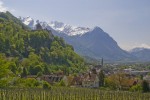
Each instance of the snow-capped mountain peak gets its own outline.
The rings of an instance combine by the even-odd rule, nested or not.
[[[28,16],[24,18],[23,17],[19,17],[19,18],[24,24],[28,26],[32,29],[35,29],[35,25],[38,23],[34,21],[34,19],[29,16]]]
[[[90,28],[81,27],[77,27],[62,23],[63,22],[53,21],[48,24],[48,25],[55,30],[66,34],[70,36],[78,35],[82,35],[87,32],[90,31]]]
[[[21,18],[20,16],[20,18],[24,24],[28,25],[33,21],[35,21],[29,16],[25,17],[27,18]]]
[[[56,21],[52,21],[48,23],[47,22],[43,22],[38,20],[36,21],[32,18],[29,16],[28,16],[25,18],[19,17],[19,18],[24,24],[28,26],[32,29],[35,29],[35,25],[38,23],[40,23],[44,30],[45,29],[48,27],[50,27],[56,31],[58,31],[60,33],[64,33],[70,36],[78,35],[82,35],[90,31],[91,29],[90,28],[82,27],[70,26],[72,25],[65,24],[61,22]]]
[[[48,23],[49,26],[55,30],[58,31],[62,32],[65,28],[65,24],[61,22],[55,21],[50,21],[52,22]]]

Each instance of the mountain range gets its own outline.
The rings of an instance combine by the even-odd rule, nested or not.
[[[63,22],[53,21],[52,21],[48,23],[43,21],[35,20],[29,16],[24,18],[23,17],[19,17],[19,18],[24,24],[28,26],[32,29],[35,30],[36,28],[36,24],[38,24],[39,23],[42,27],[44,29],[51,30],[54,35],[64,38],[65,41],[69,44],[73,46],[75,51],[76,52],[82,56],[86,58],[90,58],[99,60],[100,59],[102,58],[106,60],[107,61],[129,61],[150,61],[150,57],[146,54],[150,54],[150,50],[148,49],[144,49],[135,52],[133,48],[133,50],[129,52],[124,50],[120,48],[115,40],[107,33],[97,26],[93,28],[83,27],[77,27],[62,23]]]
[[[63,74],[74,73],[78,73],[82,71],[86,70],[86,64],[83,58],[76,53],[74,51],[72,46],[66,43],[63,39],[53,35],[51,31],[47,30],[43,30],[39,24],[35,26],[40,26],[38,30],[32,30],[25,25],[19,20],[10,13],[8,12],[0,12],[0,66],[0,70],[5,67],[11,70],[10,75],[15,75],[19,74],[20,75],[25,72],[25,76],[28,75],[36,75],[40,72],[41,74],[48,75],[52,73],[63,72]],[[2,60],[4,59],[8,60],[6,61]],[[13,74],[12,73],[13,71],[15,73]]]
[[[129,51],[129,53],[133,55],[141,61],[150,61],[150,49],[148,48],[140,47],[136,47],[138,48],[135,48]]]

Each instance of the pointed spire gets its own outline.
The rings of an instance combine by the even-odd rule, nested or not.
[[[103,59],[102,57],[101,64],[103,68]]]

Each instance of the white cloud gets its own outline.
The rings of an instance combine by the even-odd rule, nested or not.
[[[140,47],[138,48],[149,48],[150,50],[150,45],[143,43],[144,44],[136,45],[132,48]]]
[[[150,45],[145,44],[141,44],[141,47],[148,48],[150,48]]]
[[[6,7],[4,7],[3,3],[4,2],[0,1],[0,12],[5,12],[9,9]]]

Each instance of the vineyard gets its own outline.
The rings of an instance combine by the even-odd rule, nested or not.
[[[0,100],[150,100],[150,94],[146,93],[135,93],[129,92],[111,91],[103,91],[95,89],[91,89],[67,88],[52,88],[48,90],[38,89],[0,89]]]

